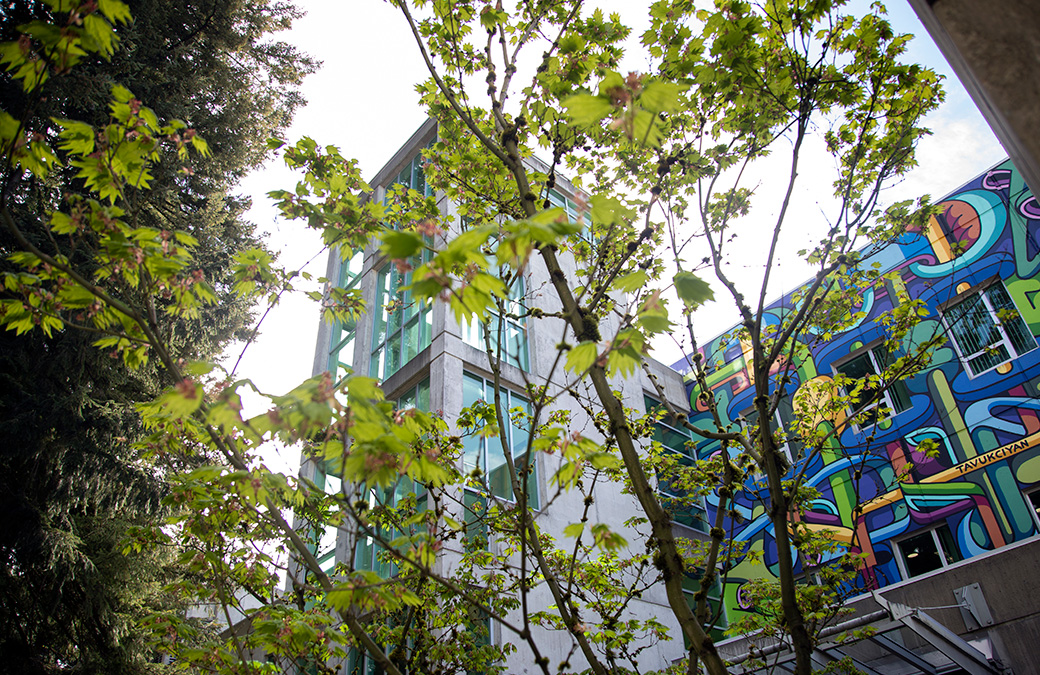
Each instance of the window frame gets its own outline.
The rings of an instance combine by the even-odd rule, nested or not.
[[[964,291],[951,300],[940,305],[938,309],[942,324],[969,379],[974,379],[990,372],[1036,349],[1037,340],[1022,317],[1016,303],[999,276],[994,276]],[[950,319],[950,313],[978,298],[985,312],[981,316],[989,319],[992,329],[999,334],[999,339],[986,345],[974,352],[967,354],[958,337],[956,327],[960,321],[971,318],[971,307],[958,319]],[[1000,346],[1008,356],[978,371],[972,366],[972,361],[993,354]],[[1000,314],[1008,310],[1008,307],[997,308],[989,293],[999,288],[1005,296],[1010,307],[1015,313],[1014,317],[1002,318]],[[1014,338],[1005,324],[1009,321],[1018,321],[1017,331],[1032,345],[1023,345],[1021,350],[1014,344]],[[968,320],[969,324],[977,325],[976,321]]]
[[[778,406],[773,412],[772,418],[775,425],[771,425],[771,431],[775,437],[782,439],[782,442],[778,444],[780,452],[786,459],[789,466],[793,467],[795,459],[792,447],[783,417]],[[752,421],[748,419],[749,415],[757,415],[757,409],[753,406],[748,408],[739,414],[740,422],[743,429],[747,432]]]
[[[343,322],[337,320],[333,323],[331,335],[327,367],[334,377],[338,377],[339,367],[344,366],[353,369],[355,352],[357,344],[357,318],[354,319],[353,326],[348,328]],[[340,267],[336,287],[347,290],[360,288],[364,264],[364,250],[357,250],[349,259],[340,261]],[[343,349],[349,345],[349,362],[344,361]]]
[[[874,402],[866,406],[862,400],[864,392],[871,398],[875,395],[868,389],[860,394],[861,400],[855,404],[857,408],[850,408],[848,417],[857,419],[853,424],[856,430],[860,431],[877,425],[880,421],[892,419],[898,415],[913,408],[913,403],[903,378],[883,385]],[[866,355],[872,371],[870,375],[878,376],[884,369],[876,352],[885,349],[884,340],[875,340],[832,364],[832,372],[834,376],[840,375],[857,380],[864,378],[855,378],[845,373],[842,369]],[[905,406],[896,407],[893,392],[897,389],[902,392],[901,396],[905,399]],[[883,403],[890,411],[884,419],[879,419],[878,413]],[[847,397],[850,393],[843,387],[843,392]]]
[[[410,269],[402,272],[396,264],[389,262],[381,267],[376,274],[375,305],[372,345],[370,351],[369,376],[384,381],[403,368],[420,353],[432,344],[433,321],[433,308],[432,303],[415,300],[407,287],[411,284],[414,268],[428,262],[431,256],[430,250],[424,249],[423,253],[409,260]],[[418,331],[413,353],[408,357],[409,330]],[[400,300],[400,306],[395,306],[391,312],[386,309],[390,297]],[[397,364],[390,370],[390,349],[396,352]]]
[[[919,578],[963,561],[965,557],[959,549],[953,531],[946,522],[940,522],[929,527],[920,529],[893,541],[895,556],[899,570],[903,580]],[[925,535],[930,535],[941,566],[914,575],[910,575],[907,560],[909,556],[903,547],[905,543]],[[945,529],[955,549],[954,554],[955,560],[950,561],[948,553],[943,546],[942,538],[938,531]]]
[[[706,598],[708,607],[714,619],[709,630],[712,638],[719,641],[725,638],[725,632],[729,627],[728,615],[724,598],[724,589],[718,571],[711,588],[708,592]],[[681,586],[684,598],[692,613],[696,611],[696,602],[694,597],[700,589],[701,576],[684,572]],[[689,645],[685,643],[689,640],[684,636],[685,649],[689,649]]]
[[[1027,507],[1031,510],[1036,530],[1034,536],[1040,535],[1040,486],[1023,491],[1022,494],[1026,502]],[[1034,497],[1038,500],[1034,503]]]
[[[531,415],[532,403],[526,396],[501,385],[498,390],[508,398],[503,404],[503,416],[508,421],[506,429],[500,429],[500,436],[486,437],[480,434],[478,427],[464,436],[462,458],[464,471],[469,472],[477,468],[481,468],[481,479],[486,492],[485,497],[512,503],[516,502],[511,487],[502,494],[497,493],[490,478],[493,471],[488,471],[489,443],[495,443],[495,454],[501,446],[501,434],[508,433],[506,444],[515,464],[522,460],[525,466],[532,466],[527,478],[528,507],[536,511],[541,507],[541,501],[539,475],[537,456],[530,456],[530,430],[517,429],[511,421],[510,409],[525,406],[527,414]],[[474,404],[466,401],[466,379],[481,382],[482,401],[489,405],[494,405],[494,381],[466,369],[463,373],[463,408]],[[477,462],[472,464],[469,460],[471,451],[467,444],[471,443],[472,439],[476,440]],[[513,437],[516,431],[526,434],[526,440],[521,444]],[[508,467],[503,454],[500,468],[504,470]],[[518,445],[523,445],[523,451],[518,454],[516,450]],[[514,397],[524,401],[522,405],[515,402]],[[465,489],[475,492],[471,487]]]
[[[548,189],[546,193],[546,201],[550,204],[550,208],[562,208],[565,214],[571,223],[578,223],[581,216],[584,215],[585,225],[578,234],[578,237],[592,247],[596,246],[602,237],[593,231],[593,223],[590,213],[586,210],[583,215],[579,210],[578,204],[573,198],[580,195],[566,193],[556,187]]]
[[[482,322],[476,315],[460,326],[463,342],[481,351],[485,350],[483,331],[488,330],[492,347],[498,349],[501,362],[516,367],[525,372],[530,371],[530,355],[527,323],[525,317],[519,320],[501,316],[497,304],[488,308],[489,318]],[[505,301],[507,313],[522,315],[527,311],[525,302],[527,289],[524,274],[517,274],[516,279],[509,289],[509,297]],[[515,330],[519,337],[514,354],[513,345],[508,344],[511,329]],[[504,347],[499,346],[498,337],[503,332],[508,342]]]
[[[363,484],[359,485],[358,498],[367,501],[369,510],[382,506],[395,507],[404,499],[414,494],[416,511],[424,511],[427,507],[429,493],[426,486],[402,474],[395,483],[380,490]],[[380,552],[386,549],[377,544],[374,538],[358,527],[357,534],[358,538],[353,551],[353,569],[375,571],[385,578],[398,575],[398,567],[395,561],[384,562],[379,559]],[[398,412],[413,409],[430,412],[430,380],[428,376],[418,379],[401,390],[394,402]],[[394,535],[386,536],[384,531],[385,538],[393,540]],[[363,555],[368,559],[362,560]]]
[[[549,188],[546,194],[546,199],[550,204],[552,208],[559,207],[564,209],[565,213],[571,222],[577,222],[579,217],[577,204],[570,196],[555,188]]]
[[[685,460],[693,462],[696,458],[694,454],[686,451],[686,448],[680,449],[675,448],[665,442],[666,432],[671,432],[680,437],[686,438],[685,444],[694,440],[691,433],[684,429],[680,429],[662,420],[655,420],[653,441],[661,444],[664,451],[679,456],[677,460],[681,465]],[[703,497],[697,497],[697,504],[683,507],[685,512],[681,517],[690,521],[688,522],[675,518],[674,510],[665,505],[672,517],[672,522],[706,534],[711,527],[707,517],[707,508]],[[688,496],[668,491],[670,483],[658,473],[656,491],[666,499],[680,501],[690,500]],[[663,408],[663,404],[644,392],[644,404],[647,414],[651,414]],[[696,514],[688,513],[695,510]],[[697,526],[698,521],[703,525]]]

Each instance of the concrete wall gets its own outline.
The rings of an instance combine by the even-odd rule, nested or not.
[[[885,599],[921,609],[968,642],[990,640],[996,656],[1017,675],[1040,674],[1040,605],[1034,592],[1035,580],[1040,577],[1040,538],[1033,539],[959,563],[945,569],[885,588],[881,593]],[[978,583],[985,605],[994,622],[990,626],[979,626],[965,610],[949,607],[959,602],[953,591]],[[873,609],[875,603],[865,599],[855,604]]]
[[[910,0],[911,5],[990,125],[1007,152],[1034,192],[1040,191],[1040,91],[1037,84],[1040,73],[1040,11],[1035,0],[1003,0],[999,3],[985,0]]]
[[[430,384],[430,407],[453,427],[463,405],[463,375],[467,372],[490,380],[494,375],[486,353],[464,342],[462,329],[444,302],[433,303],[431,344],[382,383],[386,398],[394,399],[427,377]],[[599,407],[593,391],[584,383],[573,384],[573,376],[564,371],[557,344],[575,341],[562,320],[550,316],[526,320],[530,368],[525,372],[504,363],[500,365],[501,386],[523,395],[528,385],[545,386],[556,399],[535,425],[546,424],[549,412],[565,411],[571,416],[567,431],[602,442],[593,420],[570,392],[594,409]],[[541,452],[537,457],[539,509],[536,516],[540,530],[554,537],[565,548],[574,541],[563,536],[564,527],[579,520],[585,507],[581,492],[560,490],[551,480],[562,462],[560,456]],[[622,524],[640,511],[634,496],[623,494],[621,485],[600,478],[589,513],[589,524],[606,523],[626,538],[634,552],[642,553],[649,526],[633,529]],[[661,584],[648,589],[628,606],[627,618],[654,619],[667,625],[678,639],[653,645],[640,654],[641,668],[658,668],[682,656],[683,643]],[[388,263],[374,244],[367,249],[360,286],[368,311],[358,322],[352,365],[356,373],[368,375],[373,339],[373,322],[377,313],[376,272]],[[554,666],[567,658],[576,673],[587,667],[570,633],[533,626],[532,630],[542,651]],[[542,260],[534,255],[525,272],[526,304],[552,314],[561,308]],[[383,198],[385,184],[435,135],[435,126],[426,123],[372,180],[374,200]],[[627,378],[615,377],[611,383],[627,407],[644,410],[644,393],[661,398],[646,373],[638,372]],[[514,635],[497,624],[493,630],[495,642],[517,644],[518,650],[507,659],[507,671],[513,673],[539,673],[528,648]],[[681,375],[661,364],[650,365],[666,396],[679,411],[688,411]],[[332,330],[322,328],[315,357],[315,373],[326,370]],[[528,604],[536,611],[555,603],[545,585],[540,585],[532,589]],[[337,547],[337,558],[343,560],[352,553],[355,535],[348,526],[341,531]],[[445,574],[459,561],[458,544],[448,543],[438,563]],[[437,195],[445,222],[459,224],[454,205]],[[600,326],[605,339],[617,330],[619,319],[610,315]],[[576,278],[576,265],[572,255],[560,254],[561,263],[570,277]],[[334,255],[328,266],[328,279],[338,279],[339,261]],[[557,188],[566,191],[572,187],[562,178],[557,181]],[[309,463],[303,470],[309,477],[317,468]],[[655,576],[658,572],[650,566],[644,573]],[[489,546],[498,551],[499,542],[491,541]],[[686,536],[703,536],[691,531]],[[596,617],[582,616],[588,622]]]

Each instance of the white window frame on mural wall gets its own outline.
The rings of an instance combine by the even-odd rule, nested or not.
[[[1013,299],[1004,284],[997,276],[971,288],[939,307],[943,325],[969,377],[974,378],[1001,366],[1037,348],[1036,340],[1021,316]],[[987,330],[990,335],[978,335]],[[971,344],[970,340],[975,340],[978,344]]]
[[[858,419],[855,423],[856,429],[861,430],[872,427],[878,420],[877,411],[882,407],[887,408],[889,412],[886,418],[892,418],[912,408],[909,392],[902,380],[883,384],[881,392],[873,403],[865,404],[862,400],[857,404],[858,408],[850,408],[850,416],[854,413]],[[853,362],[866,356],[872,371],[870,374],[877,375],[884,371],[884,365],[881,361],[883,355],[878,353],[885,350],[883,341],[878,340],[859,349],[832,365],[833,375],[844,375],[852,378],[843,369]],[[904,403],[897,405],[898,399],[893,396],[893,390],[898,387],[902,391],[905,399]],[[869,391],[863,392],[869,395]]]
[[[916,531],[909,535],[893,541],[894,552],[901,575],[904,580],[921,577],[937,570],[943,569],[964,560],[963,555],[957,546],[954,533],[947,523],[943,522],[928,528]],[[908,570],[907,563],[908,553],[903,549],[904,544],[923,535],[930,535],[939,557],[940,566],[911,577]],[[939,531],[942,527],[946,529],[955,548],[952,556],[945,550]],[[955,560],[947,560],[955,556]]]
[[[1040,534],[1040,488],[1029,490],[1022,493],[1027,506],[1030,510],[1037,530],[1037,534]]]
[[[791,447],[789,442],[785,424],[780,413],[779,407],[773,412],[771,430],[774,436],[780,440],[778,448],[786,458],[789,464],[793,465],[794,459]],[[750,431],[750,426],[755,423],[752,420],[758,412],[753,406],[740,413],[740,420],[742,425],[746,431]]]

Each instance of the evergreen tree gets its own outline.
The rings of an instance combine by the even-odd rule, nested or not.
[[[91,346],[97,335],[66,328],[48,337],[36,331],[23,335],[0,333],[0,503],[5,517],[0,522],[0,668],[12,672],[134,672],[142,669],[145,655],[133,632],[133,622],[155,598],[157,588],[172,573],[173,555],[155,551],[125,552],[128,527],[155,524],[162,515],[163,478],[153,461],[133,448],[142,430],[133,403],[153,398],[165,384],[158,367],[127,373],[120,361]],[[53,134],[55,117],[81,120],[98,127],[107,122],[112,86],[121,84],[164,119],[180,119],[207,141],[213,155],[193,173],[172,161],[154,166],[151,188],[129,195],[130,217],[139,225],[189,233],[199,241],[195,260],[222,301],[202,311],[200,320],[164,318],[160,307],[155,314],[178,359],[210,358],[240,333],[250,318],[249,305],[231,294],[230,267],[236,251],[259,246],[252,224],[242,218],[248,202],[231,194],[238,180],[263,160],[267,139],[285,127],[302,101],[297,85],[315,65],[292,47],[270,38],[299,15],[292,5],[264,0],[193,0],[181,3],[146,0],[130,4],[134,20],[120,31],[121,46],[109,61],[84,62],[63,76],[50,78],[40,97],[24,96],[20,85],[5,75],[0,84],[5,109],[22,118],[31,133]],[[70,169],[53,173],[47,180],[25,179],[6,165],[3,169],[3,203],[21,230],[42,248],[81,263],[89,259],[90,240],[80,240],[75,248],[49,237],[45,216],[81,187]],[[17,28],[49,11],[43,2],[17,1],[0,6],[0,40],[17,40]],[[16,249],[7,228],[0,229],[0,256]]]

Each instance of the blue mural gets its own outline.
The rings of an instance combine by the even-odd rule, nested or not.
[[[803,341],[807,356],[792,367],[776,425],[784,426],[795,416],[811,414],[797,395],[807,383],[830,381],[837,373],[874,372],[884,355],[872,346],[886,335],[878,320],[904,293],[927,304],[930,313],[907,339],[920,339],[939,332],[948,338],[924,371],[888,391],[885,402],[894,414],[864,428],[835,419],[820,421],[840,430],[820,452],[799,455],[796,439],[791,441],[794,466],[820,494],[799,519],[807,527],[826,531],[865,558],[857,582],[863,589],[876,588],[1002,547],[1037,533],[1036,513],[1029,492],[1040,485],[1040,353],[1040,205],[1009,162],[1004,162],[946,197],[924,231],[909,233],[870,259],[895,275],[862,296],[862,319],[851,329],[824,342],[809,334]],[[749,579],[775,573],[776,547],[761,490],[750,477],[735,506],[741,517],[729,524],[749,549],[761,552],[763,564],[753,564],[746,555],[732,562],[725,593],[729,615],[748,609],[740,587]],[[739,338],[723,335],[700,349],[723,422],[739,424],[742,413],[753,408],[754,388]],[[711,419],[692,381],[689,387],[692,423],[711,427]],[[720,451],[719,443],[704,441],[695,449],[702,459]],[[788,296],[769,308],[774,323],[793,300]],[[940,448],[932,457],[917,449],[926,438]],[[709,518],[719,503],[717,494],[708,497]],[[682,372],[690,361],[686,359],[672,366]]]

